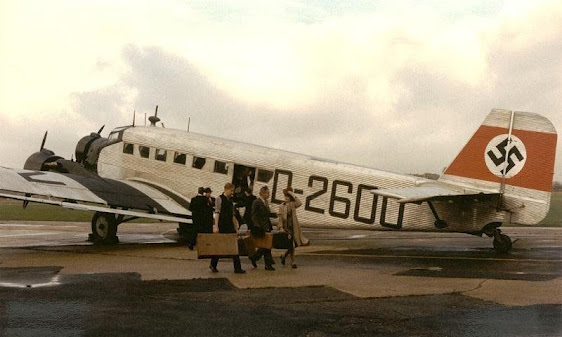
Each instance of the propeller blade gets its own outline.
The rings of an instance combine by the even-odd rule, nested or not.
[[[100,130],[96,133],[101,134],[102,130],[104,129],[105,125],[104,125],[99,129]]]
[[[40,151],[43,150],[46,140],[48,132],[49,131],[46,131],[43,138],[40,148]]]
[[[155,117],[157,117],[158,107],[158,105],[156,105],[155,112]]]

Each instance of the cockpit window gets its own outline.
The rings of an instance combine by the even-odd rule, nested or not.
[[[114,143],[119,141],[119,132],[111,132],[108,138],[108,142],[110,143]]]

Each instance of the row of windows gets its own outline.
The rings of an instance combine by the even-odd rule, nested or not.
[[[262,169],[258,169],[257,174],[257,181],[267,183],[271,180],[274,174],[273,171]],[[228,174],[228,165],[226,162],[215,160],[213,173]],[[173,162],[177,164],[186,165],[187,159],[187,154],[175,151],[174,152],[174,157]],[[206,158],[193,156],[192,167],[198,169],[204,169],[206,162]],[[167,158],[168,150],[155,148],[155,154],[154,159],[160,161],[166,162]],[[150,147],[139,145],[138,148],[138,152],[141,158],[150,158]],[[123,149],[123,153],[133,155],[134,151],[135,145],[131,143],[124,143]]]

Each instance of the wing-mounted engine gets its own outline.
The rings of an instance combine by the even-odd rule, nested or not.
[[[45,132],[41,146],[39,151],[31,155],[26,161],[24,165],[24,169],[31,170],[48,171],[50,166],[56,165],[56,161],[63,158],[59,156],[56,156],[54,152],[45,148],[44,147],[46,140],[48,132]]]
[[[23,169],[37,171],[50,171],[62,173],[68,173],[85,176],[96,175],[97,161],[99,157],[99,153],[103,147],[107,144],[108,138],[102,138],[100,134],[103,129],[103,126],[97,133],[93,132],[89,135],[81,139],[78,143],[75,151],[77,160],[69,160],[57,155],[52,151],[44,147],[48,132],[45,133],[41,146],[39,151],[31,155],[26,161]]]

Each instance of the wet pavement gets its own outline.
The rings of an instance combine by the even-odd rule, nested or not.
[[[168,224],[127,224],[119,228],[120,244],[111,246],[94,245],[86,241],[89,225],[84,223],[0,223],[0,336],[151,336],[155,335],[228,336],[557,336],[562,335],[562,231],[555,228],[507,228],[503,231],[512,237],[515,249],[509,254],[497,255],[491,247],[491,239],[456,234],[316,230],[307,232],[314,245],[298,248],[297,270],[281,265],[278,258],[282,251],[274,250],[277,271],[264,271],[262,261],[257,269],[253,269],[246,258],[241,258],[247,274],[239,275],[232,273],[232,263],[226,260],[219,263],[219,273],[210,273],[207,260],[198,260],[195,253],[177,241],[175,226]]]

